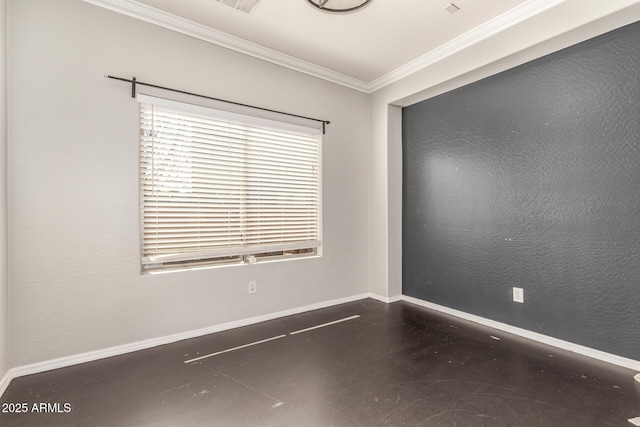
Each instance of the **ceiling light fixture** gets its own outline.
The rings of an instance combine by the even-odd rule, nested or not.
[[[369,4],[373,0],[306,0],[310,5],[319,10],[326,12],[339,14],[353,12],[361,9]]]

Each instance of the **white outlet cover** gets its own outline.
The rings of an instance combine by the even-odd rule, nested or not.
[[[523,288],[521,288],[513,287],[513,301],[516,302],[520,303],[524,303],[524,292]]]

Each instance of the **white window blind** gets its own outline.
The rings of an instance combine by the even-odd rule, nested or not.
[[[191,105],[140,96],[140,176],[142,269],[158,268],[168,265],[225,259],[241,259],[245,256],[295,251],[314,250],[320,246],[320,136],[318,131]]]

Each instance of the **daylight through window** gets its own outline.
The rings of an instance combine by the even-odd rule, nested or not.
[[[146,271],[225,263],[253,262],[265,258],[284,258],[317,254],[320,242],[320,134],[318,130],[186,104],[140,96],[140,176],[142,268]]]

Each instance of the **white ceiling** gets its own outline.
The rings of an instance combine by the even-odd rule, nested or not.
[[[215,0],[139,0],[144,3],[252,42],[327,68],[365,82],[370,82],[419,57],[454,38],[526,1],[524,0],[454,0],[461,9],[453,15],[443,9],[452,2],[448,0],[373,0],[371,4],[358,12],[341,15],[330,14],[319,11],[308,5],[306,0],[262,0],[251,15],[233,9]]]
[[[250,15],[213,0],[84,0],[101,6],[291,68],[367,92],[371,92],[478,41],[556,6],[566,0],[453,0],[460,10],[453,14],[445,11],[451,0],[373,0],[371,4],[358,12],[341,15],[330,14],[319,11],[308,5],[306,0],[262,0]]]

